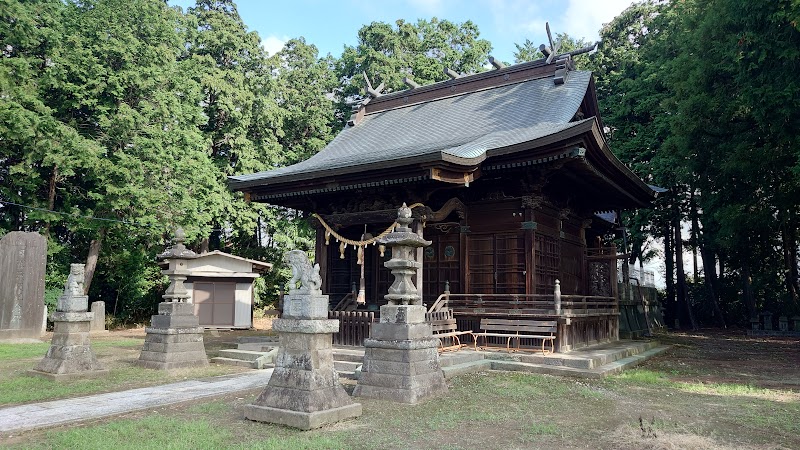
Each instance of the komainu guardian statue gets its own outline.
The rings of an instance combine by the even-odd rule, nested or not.
[[[322,283],[319,264],[316,264],[312,267],[307,255],[303,250],[293,250],[286,253],[285,258],[286,262],[291,265],[292,273],[292,277],[289,282],[290,290],[297,290],[297,282],[300,281],[300,291],[306,292],[319,291]]]

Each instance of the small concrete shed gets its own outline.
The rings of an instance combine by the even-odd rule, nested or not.
[[[272,264],[236,256],[219,251],[213,251],[199,255],[195,258],[186,260],[188,273],[185,285],[190,295],[188,302],[195,304],[194,310],[201,326],[211,328],[248,328],[252,327],[253,282],[260,274],[271,270]]]

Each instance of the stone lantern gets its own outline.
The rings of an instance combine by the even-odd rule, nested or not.
[[[176,368],[208,366],[203,340],[203,329],[199,324],[199,319],[194,313],[194,305],[188,302],[189,293],[184,284],[188,274],[186,260],[198,257],[195,253],[184,246],[185,236],[184,231],[179,227],[175,233],[174,245],[158,256],[159,260],[168,262],[168,268],[161,272],[169,277],[170,283],[163,296],[164,301],[158,305],[158,314],[151,317],[151,327],[146,328],[146,338],[137,364],[144,367],[163,370]]]
[[[413,277],[422,264],[414,259],[416,249],[430,245],[430,241],[424,240],[409,227],[412,221],[410,209],[404,204],[398,211],[397,228],[379,242],[391,248],[392,259],[384,263],[395,278],[384,297],[389,303],[380,308],[380,322],[372,324],[370,338],[364,340],[365,353],[361,376],[354,391],[355,396],[385,399],[406,403],[416,403],[429,397],[446,391],[447,387],[439,364],[438,351],[438,339],[433,336],[431,325],[425,322],[426,309],[422,304],[422,299],[413,281]]]

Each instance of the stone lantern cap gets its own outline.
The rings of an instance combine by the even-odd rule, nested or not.
[[[409,225],[413,220],[411,216],[411,209],[407,207],[406,203],[403,203],[402,207],[398,209],[398,215],[397,222],[399,224],[393,232],[388,234],[379,240],[379,243],[392,247],[398,247],[402,246],[418,248],[430,245],[432,242],[422,238],[416,233],[412,231]]]
[[[173,259],[177,258],[186,259],[192,259],[197,257],[198,255],[191,250],[186,248],[184,244],[185,240],[185,233],[181,226],[175,230],[174,245],[162,253],[157,256],[157,260]]]

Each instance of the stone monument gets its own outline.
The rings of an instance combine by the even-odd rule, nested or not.
[[[91,303],[90,311],[93,313],[93,318],[91,322],[91,328],[90,330],[92,334],[108,334],[108,330],[106,330],[105,317],[105,302],[101,301],[96,301]]]
[[[93,313],[88,311],[88,296],[84,294],[84,264],[70,264],[70,274],[65,284],[64,293],[58,298],[56,310],[51,317],[54,324],[54,332],[49,350],[46,355],[33,370],[29,370],[28,374],[58,380],[99,376],[109,374],[98,362],[92,349],[89,337]]]
[[[412,231],[409,225],[412,221],[410,209],[404,204],[398,211],[397,228],[382,239],[381,243],[391,247],[392,259],[384,263],[395,278],[385,297],[389,303],[380,308],[380,322],[372,325],[370,337],[364,341],[365,353],[361,376],[355,389],[354,396],[385,399],[406,403],[416,403],[431,396],[446,392],[447,388],[438,358],[438,339],[434,337],[430,324],[425,322],[426,310],[412,278],[422,265],[414,260],[416,249],[431,244]]]
[[[245,407],[245,417],[250,420],[282,424],[306,430],[317,428],[346,419],[360,416],[362,412],[361,404],[353,402],[339,382],[338,375],[334,368],[332,348],[332,334],[339,330],[339,321],[328,319],[328,295],[323,295],[320,289],[321,281],[318,264],[312,267],[304,251],[294,250],[287,253],[285,258],[292,268],[289,294],[285,296],[281,318],[273,321],[273,329],[279,333],[279,346],[274,369],[267,386],[254,403]],[[301,284],[300,288],[296,287],[298,280]]]
[[[175,235],[174,245],[158,256],[158,260],[166,260],[169,267],[161,272],[169,277],[170,283],[163,297],[164,301],[158,305],[158,314],[151,317],[151,326],[146,328],[146,338],[137,364],[143,367],[164,370],[178,368],[208,366],[208,361],[203,342],[203,329],[199,324],[199,319],[194,314],[194,305],[188,302],[190,295],[184,284],[188,274],[186,260],[198,257],[195,253],[184,246],[185,235],[182,228],[177,228]]]
[[[47,255],[47,239],[36,232],[8,232],[0,241],[0,339],[40,339],[45,332],[43,322],[46,326],[47,309],[44,304],[45,274]]]

